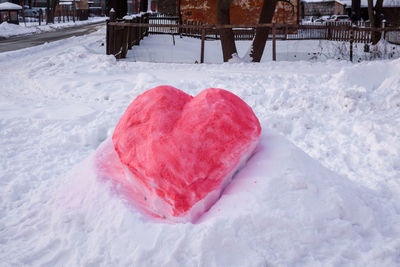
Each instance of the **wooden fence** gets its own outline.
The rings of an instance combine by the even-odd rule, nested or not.
[[[172,26],[176,25],[179,25],[179,19],[178,17],[168,16],[163,16],[155,17],[150,16],[149,19],[149,24],[152,24],[153,26],[149,28],[149,33],[150,35],[157,34],[179,34],[178,28]],[[160,27],[156,25],[170,25],[173,27],[167,28],[169,27]]]
[[[63,22],[63,23],[71,21],[79,21],[88,20],[89,14],[89,10],[75,10],[75,13],[73,10],[65,8],[60,8],[54,14],[54,23],[59,23]],[[47,12],[43,12],[43,9],[39,9],[38,14],[37,16],[32,17],[28,17],[20,16],[19,18],[19,22],[28,22],[32,23],[33,22],[37,22],[40,26],[42,23],[46,23],[48,17]]]
[[[75,13],[73,10],[65,9],[59,9],[55,14],[54,22],[56,23],[56,22],[60,23],[60,22],[79,21],[88,20],[89,14],[89,10],[75,10]]]
[[[283,40],[313,40],[311,39],[322,40],[349,41],[350,37],[350,33],[349,28],[353,26],[350,22],[327,22],[325,23],[305,24],[300,28],[296,25],[283,25],[277,29],[277,38]],[[179,17],[169,16],[162,16],[160,17],[150,17],[149,24],[153,25],[149,30],[149,35],[164,34],[172,34],[186,36],[201,39],[201,28],[205,26],[199,22],[191,21],[183,21],[183,25],[194,26],[198,26],[195,28],[183,28],[180,32],[177,27],[163,27],[163,25],[179,25]],[[365,23],[357,23],[354,32],[354,42],[359,43],[367,43],[371,41],[371,31],[362,29],[368,28]],[[234,28],[233,31],[235,40],[253,40],[255,33],[255,28],[248,27],[246,28]],[[210,27],[207,31],[205,38],[208,39],[220,39],[218,30]]]
[[[110,16],[110,21],[107,21],[106,38],[106,51],[107,55],[113,55],[117,58],[125,58],[128,50],[132,49],[132,45],[139,45],[141,40],[146,36],[148,36],[150,27],[149,20],[149,15],[145,13],[145,15],[133,17],[129,19],[119,20],[118,21],[114,19],[114,22],[112,16]],[[136,25],[138,27],[132,27],[132,25]],[[116,23],[116,26],[111,23]],[[138,26],[140,25],[147,25],[145,26]]]
[[[372,28],[366,27],[362,25],[357,26],[346,23],[329,23],[321,25],[298,25],[276,24],[230,25],[206,25],[195,22],[184,22],[180,25],[177,17],[151,17],[147,14],[130,19],[116,21],[110,13],[110,21],[107,22],[107,54],[113,54],[117,58],[123,58],[127,55],[127,50],[132,48],[133,45],[138,45],[144,36],[151,34],[166,34],[186,36],[201,39],[200,63],[204,63],[204,50],[205,40],[210,39],[220,39],[219,33],[221,29],[231,28],[234,32],[235,40],[253,40],[257,28],[265,28],[270,32],[269,37],[273,42],[272,48],[273,60],[276,60],[276,40],[326,40],[350,42],[350,60],[352,60],[352,51],[353,43],[370,43],[373,31],[385,33],[384,35],[393,34],[400,34],[400,27]]]

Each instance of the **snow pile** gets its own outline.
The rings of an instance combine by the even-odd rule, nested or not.
[[[400,76],[400,60],[385,60],[352,64],[344,61],[306,62],[266,62],[258,64],[160,64],[124,61],[105,55],[104,31],[84,37],[77,37],[29,49],[0,54],[0,163],[0,258],[3,266],[266,266],[398,266],[400,258]],[[220,199],[196,224],[163,224],[149,219],[127,204],[125,199],[111,189],[111,185],[100,180],[95,170],[93,153],[111,135],[121,115],[134,97],[160,84],[170,84],[193,96],[210,87],[229,89],[251,106],[261,123],[263,130],[256,153],[235,177]],[[197,56],[197,47],[191,54]]]
[[[44,23],[39,26],[38,23],[27,23],[27,27],[23,25],[25,24],[21,22],[19,25],[4,22],[0,24],[0,37],[7,38],[13,36],[39,33],[53,31],[61,29],[84,25],[106,21],[107,17],[89,17],[89,19],[84,21],[79,21],[73,22],[72,20],[68,22],[60,23],[48,24]]]
[[[105,265],[188,266],[204,265],[211,266],[226,266],[301,265],[308,266],[313,264],[338,265],[355,263],[375,265],[384,262],[396,262],[397,251],[390,252],[384,247],[377,246],[375,242],[392,246],[398,246],[400,242],[390,235],[400,230],[396,224],[386,224],[385,218],[392,216],[386,209],[391,207],[382,202],[374,191],[358,185],[328,170],[312,159],[281,136],[265,132],[255,155],[227,188],[221,198],[197,224],[161,224],[148,219],[116,200],[119,195],[110,195],[99,182],[96,175],[88,165],[92,163],[90,159],[71,174],[69,182],[59,193],[63,196],[52,209],[56,210],[56,206],[64,208],[52,212],[55,230],[60,236],[72,235],[71,230],[79,236],[75,224],[82,225],[87,244],[104,244],[108,252],[105,257],[96,246],[95,251],[87,250],[88,254],[79,259],[86,263],[101,263]],[[73,265],[80,263],[71,256],[68,260],[56,262]],[[78,246],[83,240],[70,240],[72,246]]]
[[[0,24],[0,37],[9,37],[15,35],[19,35],[35,33],[39,33],[40,31],[39,29],[35,27],[33,28],[23,27],[23,26],[10,23],[6,22],[4,22]]]

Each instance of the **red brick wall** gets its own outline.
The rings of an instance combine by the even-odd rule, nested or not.
[[[217,0],[181,0],[181,11],[183,20],[196,21],[200,21],[207,24],[217,24],[217,14],[216,10],[217,6]],[[254,24],[258,23],[260,13],[263,0],[235,0],[231,6],[231,24]],[[290,4],[282,2],[277,3],[276,10],[273,21],[275,23],[280,23],[297,24],[299,20],[299,14],[298,10],[299,6],[299,0],[291,0],[294,6],[294,10]]]

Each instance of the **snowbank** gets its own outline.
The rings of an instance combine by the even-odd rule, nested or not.
[[[16,35],[21,35],[25,34],[38,33],[41,31],[37,28],[36,27],[32,28],[25,27],[21,25],[18,25],[6,22],[4,22],[0,24],[0,37],[8,37]]]
[[[281,61],[256,64],[173,64],[134,62],[127,60],[116,61],[114,57],[105,55],[103,31],[83,37],[77,37],[32,48],[0,54],[0,163],[0,258],[3,266],[236,266],[395,266],[399,264],[400,222],[400,60],[384,60],[352,64],[346,61],[285,62]],[[98,180],[93,167],[93,153],[111,135],[122,113],[136,96],[160,84],[170,84],[194,96],[207,87],[227,88],[250,105],[260,120],[263,129],[259,149],[209,212],[196,224],[166,224],[153,221],[137,212],[106,184]]]
[[[68,28],[76,26],[84,25],[106,21],[107,17],[89,17],[89,19],[85,21],[76,21],[75,23],[72,21],[63,23],[45,24],[45,23],[39,26],[38,23],[27,23],[26,27],[23,22],[18,25],[13,24],[5,22],[0,24],[0,37],[8,38],[8,37],[20,35],[40,33],[45,32],[54,31],[59,29]]]
[[[285,266],[302,265],[344,265],[352,263],[378,265],[383,262],[394,262],[398,256],[394,250],[391,254],[383,247],[378,246],[375,242],[399,244],[392,236],[384,236],[380,234],[398,231],[398,226],[386,224],[386,218],[391,215],[386,211],[390,206],[383,202],[376,193],[328,170],[312,159],[281,136],[268,132],[263,135],[257,152],[225,191],[221,198],[197,224],[163,224],[142,216],[129,206],[117,201],[118,195],[110,194],[100,182],[91,166],[93,162],[91,158],[76,168],[57,194],[61,197],[52,208],[53,227],[58,236],[82,235],[86,241],[69,238],[70,249],[82,242],[89,244],[105,244],[109,253],[100,256],[97,248],[82,258],[77,255],[79,249],[73,249],[74,256],[65,261],[57,262],[72,265],[79,264],[78,258],[88,264],[97,258],[97,262],[106,265],[175,266],[250,266],[281,265]],[[84,233],[79,234],[73,225],[82,225]],[[371,236],[371,229],[376,233]]]

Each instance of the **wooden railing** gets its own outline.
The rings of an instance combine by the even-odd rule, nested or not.
[[[106,38],[106,53],[109,55],[113,55],[117,58],[125,58],[128,50],[132,49],[132,45],[139,45],[142,39],[149,34],[149,17],[148,13],[143,15],[137,16],[121,20],[116,20],[110,17],[110,21],[107,21]],[[131,26],[133,25],[138,25],[135,27]],[[140,25],[147,25],[145,26],[138,26]],[[132,27],[126,27],[129,25]]]
[[[132,48],[133,45],[139,45],[144,36],[151,34],[167,34],[187,36],[201,39],[200,63],[204,63],[204,50],[205,40],[210,39],[220,39],[219,33],[221,29],[232,28],[236,40],[253,40],[257,28],[266,28],[273,43],[272,48],[273,59],[276,60],[276,40],[313,40],[311,39],[324,40],[341,41],[350,43],[350,60],[352,60],[352,49],[353,43],[371,43],[372,32],[393,33],[400,34],[400,27],[372,28],[341,23],[329,23],[321,25],[298,25],[276,24],[255,24],[249,25],[245,24],[229,25],[207,25],[198,23],[190,22],[179,23],[176,17],[164,17],[158,18],[150,17],[146,14],[134,18],[117,21],[110,16],[110,21],[107,22],[107,54],[111,54],[118,58],[123,58],[127,55],[127,50]]]

